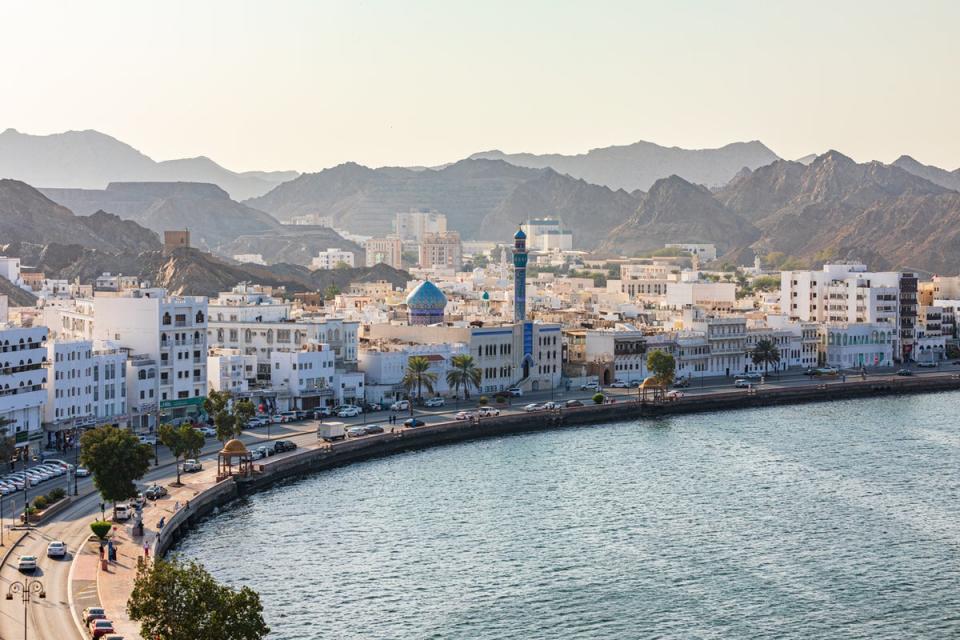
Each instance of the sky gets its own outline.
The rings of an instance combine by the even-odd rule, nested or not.
[[[312,172],[350,160],[368,165],[436,165],[492,148],[510,152],[569,153],[640,140],[688,148],[718,147],[729,142],[758,139],[786,159],[835,148],[859,161],[892,161],[902,154],[952,170],[960,166],[960,1],[722,1],[405,0],[136,1],[38,1],[0,4],[0,127],[35,134],[94,128],[124,141],[157,160],[205,155],[234,170],[294,169]]]

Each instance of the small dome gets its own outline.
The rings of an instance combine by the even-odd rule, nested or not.
[[[406,304],[410,310],[429,310],[442,311],[446,308],[447,301],[446,297],[438,287],[428,280],[426,280],[415,288],[406,299]]]
[[[237,439],[230,439],[224,446],[220,453],[224,455],[247,455],[249,452],[243,443]]]
[[[485,300],[485,301],[490,299],[490,297],[489,292],[485,291],[484,291],[482,295],[482,299]]]
[[[514,236],[514,239],[526,239],[526,235],[522,229],[518,229]]]

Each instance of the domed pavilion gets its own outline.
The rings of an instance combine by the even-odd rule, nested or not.
[[[444,312],[447,302],[447,298],[439,288],[429,280],[425,280],[410,293],[406,300],[408,311],[408,321],[410,325],[428,325],[442,322],[444,318]]]

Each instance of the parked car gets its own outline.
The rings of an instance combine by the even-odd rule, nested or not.
[[[445,402],[444,398],[440,397],[432,397],[424,401],[424,406],[432,408],[440,407],[444,406]]]
[[[12,484],[5,481],[0,481],[0,495],[8,495],[17,491],[18,489]]]
[[[136,496],[132,501],[132,504],[137,508],[142,509],[146,503],[146,499],[144,493],[138,492]]]
[[[523,393],[521,387],[512,387],[507,389],[507,393],[512,397],[522,397]]]
[[[914,365],[919,368],[935,368],[939,365],[935,362],[918,362]]]
[[[295,419],[299,421],[299,420],[303,420],[307,418],[307,412],[303,410],[297,410],[293,413],[295,413]]]
[[[119,522],[123,522],[129,520],[131,516],[132,509],[127,505],[123,504],[119,504],[114,506],[114,519]]]
[[[523,410],[527,412],[532,412],[544,410],[546,408],[544,404],[540,403],[531,403],[524,406]]]
[[[407,411],[411,408],[408,400],[398,400],[391,404],[390,409],[392,411]]]
[[[54,558],[62,558],[66,556],[67,552],[67,545],[62,541],[51,541],[47,546],[47,556]]]
[[[752,383],[748,380],[741,378],[739,378],[734,381],[735,388],[750,388]]]
[[[270,418],[271,423],[276,424],[280,424],[286,422],[282,414],[277,413],[277,414],[272,415]]]
[[[347,438],[354,438],[363,436],[367,434],[365,426],[357,426],[349,428],[346,432]]]
[[[456,420],[468,420],[472,418],[473,414],[467,411],[459,411],[454,416]]]
[[[424,426],[426,424],[422,420],[414,418],[409,418],[402,423],[404,427],[412,428]]]
[[[580,386],[580,390],[585,391],[600,391],[600,385],[595,382],[591,382]]]
[[[478,411],[479,416],[483,417],[500,416],[500,411],[493,407],[485,406],[480,408]]]
[[[565,406],[568,408],[583,407],[584,403],[579,400],[574,399],[565,401]]]
[[[384,429],[381,425],[375,424],[365,426],[365,433],[369,435],[384,433]]]
[[[667,400],[676,400],[680,399],[684,397],[684,392],[677,390],[670,390],[666,395]]]
[[[114,634],[114,629],[111,621],[103,619],[98,619],[90,622],[88,627],[92,638],[98,639],[109,634]]]
[[[275,454],[274,447],[260,446],[256,450],[259,454],[259,458],[266,458],[271,456]]]
[[[338,417],[344,418],[355,417],[361,415],[361,411],[359,407],[347,407],[340,410],[337,414]]]
[[[183,472],[197,472],[201,471],[203,467],[201,462],[195,459],[188,459],[183,462],[182,468]]]
[[[139,440],[140,444],[144,444],[148,445],[153,446],[157,444],[157,439],[155,435],[140,435]]]
[[[382,410],[382,406],[378,403],[369,403],[364,406],[364,412],[377,412]]]
[[[616,380],[608,386],[612,388],[628,388],[629,386],[627,382],[622,380]]]
[[[275,453],[281,453],[287,451],[291,451],[296,449],[297,445],[291,441],[279,440],[274,443],[273,448]]]
[[[816,369],[816,375],[821,376],[835,376],[839,374],[839,369],[831,367],[823,367]]]
[[[758,372],[750,372],[743,374],[743,378],[750,380],[757,381],[761,380],[763,376]]]
[[[34,572],[37,568],[37,560],[36,556],[30,555],[21,555],[18,560],[17,567],[18,571],[23,572]]]
[[[897,376],[908,377],[913,375],[912,371],[908,369],[899,369],[896,373]]]
[[[86,468],[82,466],[78,466],[75,471],[75,475],[78,477],[86,477],[90,475],[90,471]]]
[[[293,422],[297,420],[297,411],[285,411],[280,414],[283,422],[288,423]]]
[[[88,624],[92,621],[98,619],[106,619],[106,611],[101,607],[88,607],[83,609],[81,616],[81,618],[86,626]]]
[[[689,387],[690,383],[690,379],[685,377],[684,378],[680,378],[675,381],[673,385],[674,388],[685,388]]]
[[[154,485],[147,488],[144,492],[145,497],[150,500],[156,500],[161,498],[167,495],[168,493],[167,489],[161,485]]]
[[[327,407],[321,407],[314,409],[313,414],[314,419],[319,419],[332,416],[332,411]]]
[[[808,368],[804,371],[804,375],[809,376],[816,376],[817,374],[817,369],[813,368]]]
[[[196,429],[199,431],[206,437],[216,437],[216,430],[212,427],[207,426],[203,426]]]
[[[543,408],[546,410],[555,410],[560,408],[560,404],[552,401],[548,401],[543,403]]]

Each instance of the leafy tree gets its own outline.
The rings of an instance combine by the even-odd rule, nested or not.
[[[765,376],[768,369],[768,365],[775,365],[779,364],[781,357],[780,350],[772,340],[765,338],[757,342],[750,354],[752,362],[756,365],[763,364]]]
[[[177,472],[177,484],[181,484],[181,474],[180,459],[194,458],[198,457],[204,443],[204,438],[202,434],[188,424],[183,424],[178,427],[168,424],[162,424],[159,429],[160,441],[169,448],[175,457]]]
[[[669,386],[673,381],[675,373],[675,358],[670,354],[660,350],[654,350],[649,353],[647,359],[647,368],[653,375],[657,383],[662,386]]]
[[[248,421],[255,413],[255,409],[252,403],[247,400],[232,401],[232,394],[228,391],[210,391],[204,402],[204,409],[213,419],[218,441],[224,442],[239,435]]]
[[[339,261],[334,265],[334,269],[337,270],[351,269],[352,267],[347,263],[343,261]]]
[[[101,540],[104,540],[111,530],[112,528],[112,523],[105,521],[95,521],[90,524],[91,531]]]
[[[604,394],[598,392],[592,396],[592,399],[595,404],[603,404],[604,400],[605,399]]]
[[[94,483],[104,500],[114,503],[135,497],[137,493],[135,481],[143,477],[149,468],[153,453],[151,447],[140,443],[138,438],[127,430],[108,425],[86,431],[81,438],[80,463],[91,471]]]
[[[436,373],[429,371],[430,361],[426,358],[422,356],[413,356],[408,359],[407,367],[402,380],[403,386],[407,389],[408,393],[415,388],[417,391],[417,397],[422,400],[422,391],[425,386],[427,391],[432,394],[434,390],[434,385],[438,377]]]
[[[471,385],[479,391],[480,385],[482,378],[482,372],[479,368],[475,366],[473,357],[468,354],[458,354],[451,358],[452,369],[447,373],[446,378],[448,385],[454,389],[455,394],[459,394],[461,386],[464,388],[464,398],[469,400],[470,394],[469,390]]]
[[[332,300],[341,293],[340,288],[335,284],[329,284],[324,291],[324,299],[328,300]]]
[[[138,572],[127,607],[128,616],[140,623],[141,637],[162,640],[193,640],[200,637],[206,640],[262,640],[270,631],[263,619],[263,608],[258,594],[247,586],[237,590],[218,583],[199,563],[174,558],[170,560],[156,559],[153,564],[147,564]]]

